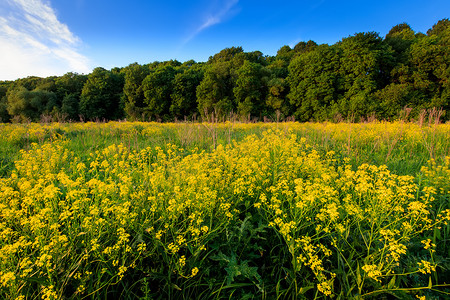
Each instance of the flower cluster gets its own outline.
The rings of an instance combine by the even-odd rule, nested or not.
[[[163,287],[177,289],[217,285],[210,295],[219,295],[224,283],[239,278],[257,286],[258,291],[272,295],[282,286],[296,295],[310,287],[315,291],[307,296],[327,297],[355,293],[362,295],[408,280],[409,273],[424,276],[437,272],[439,261],[433,259],[443,250],[430,232],[436,232],[450,220],[448,180],[450,157],[441,165],[431,160],[418,177],[396,174],[383,164],[351,164],[349,158],[338,158],[346,151],[343,142],[333,150],[327,148],[329,144],[313,145],[302,133],[309,131],[319,134],[322,140],[373,143],[382,138],[395,137],[402,125],[401,139],[421,138],[421,132],[414,134],[414,124],[282,124],[171,124],[112,122],[110,123],[1,125],[0,132],[9,132],[0,138],[16,144],[28,137],[30,143],[20,151],[12,169],[0,179],[0,298],[17,300],[33,294],[45,300],[72,297],[106,297],[109,288],[125,286],[132,289],[137,278],[145,277]],[[219,270],[212,267],[223,254],[218,250],[237,227],[242,231],[244,218],[264,232],[265,248],[250,247],[255,261],[264,260],[264,265],[249,261],[228,260],[229,265]],[[88,130],[108,133],[113,141],[91,140],[89,135],[83,135],[81,150],[68,137]],[[245,134],[239,141],[216,135],[219,130]],[[192,134],[202,132],[195,140],[181,139],[183,128]],[[143,148],[135,141],[137,136],[156,142]],[[280,274],[276,283],[259,275]],[[264,280],[272,284],[274,291],[265,291]],[[214,145],[208,148],[202,146],[200,137]],[[246,134],[257,128],[259,134]],[[414,256],[418,248],[421,256]],[[204,279],[211,275],[219,278]]]

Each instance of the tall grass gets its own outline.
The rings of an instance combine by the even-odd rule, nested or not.
[[[234,141],[241,141],[247,136],[253,134],[260,136],[266,130],[271,129],[290,130],[298,135],[299,139],[303,137],[320,152],[334,151],[340,159],[348,157],[352,166],[356,168],[363,163],[388,166],[389,170],[397,174],[416,174],[430,158],[439,163],[444,162],[446,156],[450,156],[450,124],[422,123],[421,124],[400,122],[342,123],[238,123],[171,123],[167,124],[155,123],[125,122],[89,123],[15,124],[0,124],[0,175],[8,174],[21,149],[28,150],[32,143],[42,144],[57,138],[64,138],[69,142],[68,147],[81,156],[110,145],[122,143],[129,149],[138,150],[156,146],[164,147],[170,143],[186,149],[198,149],[210,152],[219,145],[230,145]]]

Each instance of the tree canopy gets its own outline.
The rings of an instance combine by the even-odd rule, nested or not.
[[[389,120],[399,118],[403,109],[408,108],[412,116],[418,116],[422,110],[434,108],[444,109],[443,120],[450,120],[450,19],[441,19],[425,33],[416,32],[406,23],[397,24],[383,37],[374,32],[360,32],[342,39],[333,45],[319,44],[311,40],[298,42],[295,46],[282,45],[274,56],[268,56],[259,51],[246,52],[240,46],[226,48],[211,56],[206,63],[189,60],[183,63],[175,60],[145,64],[133,63],[123,68],[104,69],[96,67],[89,75],[69,73],[59,77],[55,76],[43,78],[33,76],[12,81],[0,81],[0,121],[37,121],[49,116],[55,119],[78,120],[111,120],[125,118],[132,120],[156,120],[167,121],[198,116],[208,120],[211,116],[224,120],[232,114],[245,119],[276,119],[293,116],[299,121],[317,121],[343,119],[361,120],[370,115]]]

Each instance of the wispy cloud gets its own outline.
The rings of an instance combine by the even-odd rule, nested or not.
[[[206,20],[191,33],[184,42],[185,44],[194,38],[203,31],[208,28],[224,21],[230,14],[239,1],[240,0],[225,0],[220,2],[221,6],[213,12],[208,14]]]
[[[81,73],[87,73],[91,71],[88,58],[81,54],[79,50],[81,43],[80,39],[71,32],[67,26],[59,21],[55,12],[48,2],[41,0],[4,0],[0,12],[0,80],[14,79],[31,75],[42,76],[61,75],[70,71]]]

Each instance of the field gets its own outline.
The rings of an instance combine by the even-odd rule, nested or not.
[[[440,299],[450,296],[450,124],[394,122],[344,123],[168,123],[111,122],[107,123],[0,124],[0,299],[327,299],[391,299]]]

